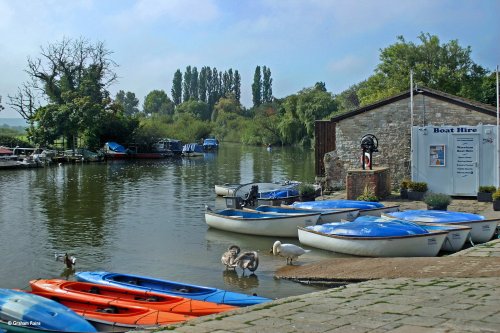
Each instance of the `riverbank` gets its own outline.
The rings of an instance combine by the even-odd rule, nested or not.
[[[339,287],[298,296],[284,298],[260,305],[240,309],[223,314],[203,317],[178,325],[168,327],[167,330],[177,332],[223,333],[270,332],[276,333],[307,332],[374,332],[408,333],[418,332],[500,332],[500,238],[459,252],[451,256],[432,258],[338,258],[300,266],[284,266],[275,273],[277,277],[313,282],[322,281],[348,284]],[[499,213],[493,211],[491,203],[479,203],[476,199],[455,198],[448,210],[478,213],[490,218],[498,217]],[[423,202],[412,202],[395,197],[385,201],[385,205],[398,204],[403,209],[426,209]],[[343,198],[341,194],[332,194],[329,198]]]

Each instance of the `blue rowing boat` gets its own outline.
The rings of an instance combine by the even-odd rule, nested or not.
[[[270,299],[262,297],[238,293],[215,288],[188,284],[177,282],[136,275],[98,271],[94,272],[77,272],[75,275],[78,281],[114,286],[138,290],[147,290],[177,296],[203,301],[211,302],[236,306],[248,306],[270,301]]]
[[[277,214],[294,215],[316,213],[321,214],[316,224],[321,224],[340,221],[345,220],[351,221],[356,218],[359,214],[359,210],[355,209],[342,209],[320,210],[316,210],[300,208],[295,208],[291,206],[278,206],[260,205],[253,210],[265,213]]]
[[[481,243],[489,241],[493,236],[498,224],[500,223],[500,219],[485,219],[485,216],[470,213],[450,211],[430,210],[406,210],[408,211],[386,213],[386,215],[392,217],[405,220],[423,223],[430,223],[432,224],[439,223],[468,226],[472,228],[470,235],[472,242]]]
[[[381,213],[386,213],[390,212],[399,211],[399,206],[385,206],[378,202],[370,202],[366,201],[352,200],[337,199],[335,200],[325,200],[302,202],[294,202],[291,207],[297,208],[317,210],[321,210],[342,209],[356,209],[360,210],[359,215],[369,215],[380,216]]]
[[[67,307],[55,301],[39,296],[15,290],[5,289],[0,289],[0,328],[10,332],[96,332],[95,327]]]

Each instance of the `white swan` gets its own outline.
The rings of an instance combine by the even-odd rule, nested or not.
[[[246,251],[248,252],[244,252],[237,257],[235,261],[238,266],[243,269],[243,274],[245,273],[245,269],[247,269],[252,272],[256,271],[258,267],[259,263],[259,260],[258,255],[256,251]]]
[[[224,252],[221,258],[221,262],[226,266],[226,269],[236,269],[237,263],[236,264],[236,259],[241,250],[240,249],[239,247],[235,245],[231,245],[226,252]]]
[[[302,248],[296,245],[292,244],[283,244],[279,241],[277,241],[273,244],[272,251],[273,255],[279,255],[287,258],[287,264],[293,265],[292,261],[305,253],[310,252],[310,250],[305,250]]]

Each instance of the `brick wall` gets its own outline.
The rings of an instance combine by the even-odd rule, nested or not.
[[[390,171],[390,177],[393,187],[398,187],[402,179],[410,177],[410,118],[410,97],[380,107],[339,121],[336,125],[336,150],[325,155],[324,159],[325,167],[325,186],[329,188],[346,188],[346,170],[360,167],[362,151],[360,147],[360,140],[364,134],[373,134],[378,138],[379,144],[378,153],[373,153],[373,166],[379,166],[388,167]],[[414,113],[413,120],[414,126],[441,125],[461,125],[496,124],[496,118],[492,116],[422,94],[417,94],[414,98]]]
[[[365,187],[379,198],[385,198],[390,194],[391,190],[390,173],[388,168],[381,168],[379,167],[372,170],[352,169],[348,170],[346,179],[347,199],[354,200],[365,191]]]

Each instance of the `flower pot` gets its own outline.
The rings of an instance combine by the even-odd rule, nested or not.
[[[408,190],[406,189],[400,189],[400,195],[401,199],[408,199]]]
[[[500,200],[494,200],[493,203],[493,210],[496,211],[500,211]]]
[[[422,201],[423,198],[426,192],[410,191],[408,191],[408,198],[409,200],[418,201]]]
[[[477,201],[480,202],[492,202],[492,193],[490,192],[478,192],[477,195]]]
[[[427,209],[430,210],[436,210],[447,211],[447,209],[448,205],[434,206],[427,205]]]

